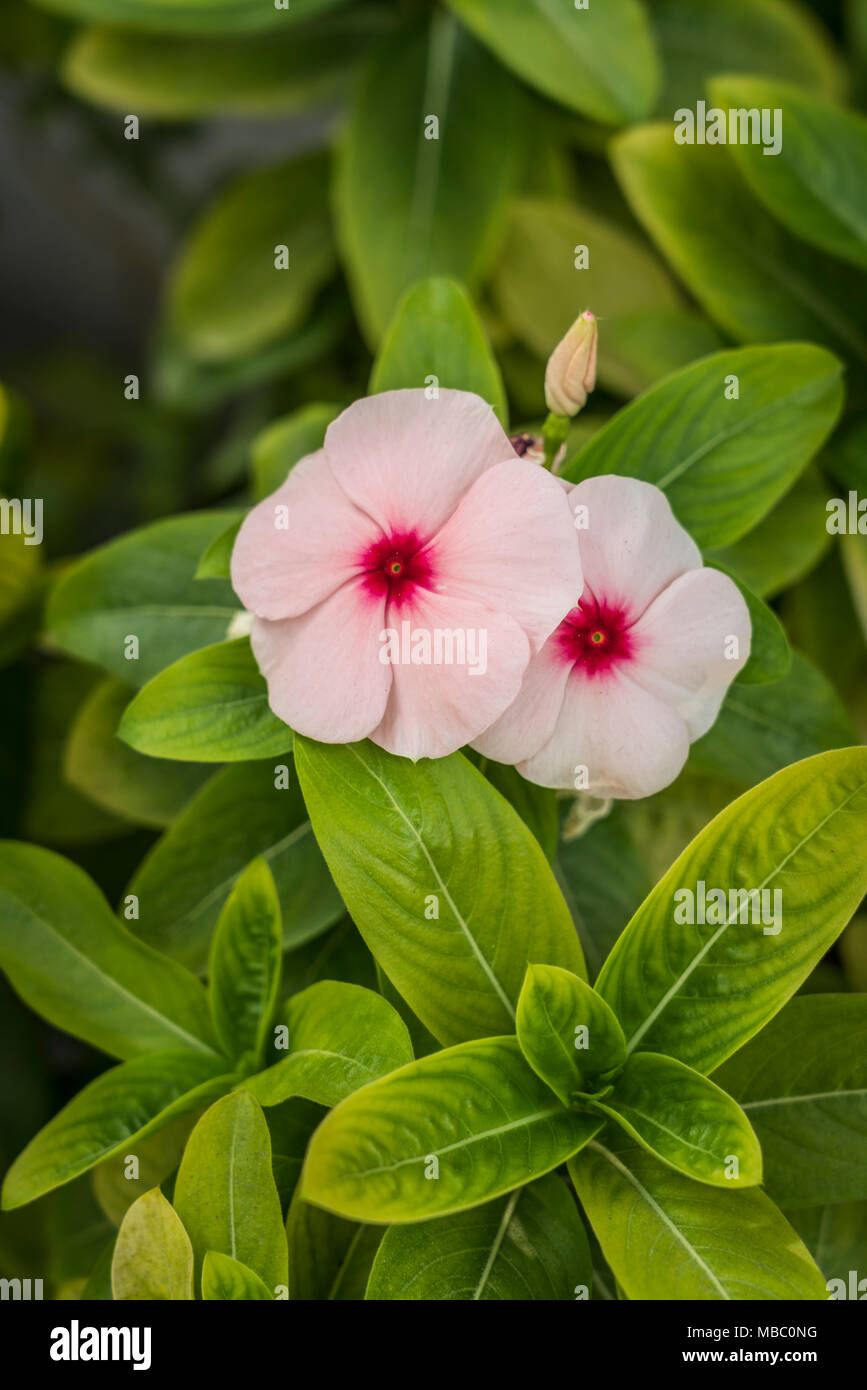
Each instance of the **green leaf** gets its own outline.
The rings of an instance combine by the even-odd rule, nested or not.
[[[239,1090],[217,1102],[202,1116],[189,1139],[175,1184],[174,1206],[190,1236],[196,1260],[196,1278],[200,1278],[203,1260],[208,1250],[222,1253],[250,1267],[272,1293],[288,1283],[287,1246],[278,1194],[271,1169],[271,1142],[263,1111],[250,1095]]]
[[[140,686],[181,656],[227,637],[241,607],[228,582],[220,580],[197,581],[194,576],[202,551],[233,520],[232,512],[205,512],[155,522],[103,546],[73,564],[56,585],[49,600],[46,621],[51,638],[65,651],[100,666],[122,680]],[[138,638],[138,656],[128,660],[129,637]]]
[[[206,34],[234,34],[294,25],[302,19],[337,7],[345,0],[292,0],[291,12],[268,5],[264,6],[257,0],[38,0],[49,10],[75,19],[111,23],[138,31],[195,35]]]
[[[847,923],[867,889],[867,866],[863,853],[867,799],[867,750],[854,748],[825,753],[787,768],[730,804],[696,837],[650,894],[616,944],[597,981],[597,988],[621,1020],[630,1054],[637,1049],[665,1053],[704,1073],[710,1072],[768,1022],[804,980]],[[736,920],[744,900],[729,902],[728,890],[764,890],[763,924]],[[712,902],[701,911],[699,883],[727,894],[721,922],[690,923],[676,919],[713,915]]]
[[[683,299],[658,257],[638,238],[607,219],[565,201],[525,197],[512,203],[493,284],[498,309],[510,329],[539,357],[540,383],[545,361],[582,310],[591,308],[604,323],[599,338],[599,379],[605,387],[629,395],[635,387],[632,372],[623,368],[616,346],[619,327],[633,316],[646,311],[678,311]],[[590,260],[587,269],[575,269],[576,251],[586,244]]]
[[[252,861],[238,878],[222,909],[213,938],[209,969],[209,995],[216,1033],[224,1050],[230,1057],[239,1059],[246,1053],[258,1061],[263,1053],[279,986],[283,941],[280,905],[273,876],[265,860],[260,857]]]
[[[855,272],[797,240],[776,223],[744,186],[725,146],[675,144],[671,122],[640,127],[617,137],[611,149],[615,172],[632,209],[697,300],[720,327],[737,340],[754,343],[790,339],[820,342],[861,364],[867,359],[867,337],[854,307],[860,303],[858,278]]]
[[[129,1153],[130,1146],[156,1132],[177,1116],[196,1109],[226,1090],[232,1079],[224,1074],[228,1065],[225,1059],[177,1051],[140,1057],[109,1070],[85,1087],[35,1136],[9,1169],[3,1187],[3,1209],[16,1208],[71,1180],[113,1155]]]
[[[657,1158],[689,1177],[717,1187],[733,1189],[758,1185],[762,1180],[762,1150],[746,1115],[723,1089],[674,1058],[648,1052],[633,1053],[615,1080],[610,1094],[600,1096],[595,1104]]]
[[[568,1166],[580,1200],[614,1274],[629,1298],[665,1301],[766,1300],[823,1300],[827,1297],[823,1278],[802,1243],[769,1198],[758,1189],[724,1192],[682,1176],[624,1137],[607,1132],[600,1141],[593,1141]]]
[[[135,824],[160,828],[170,824],[214,770],[208,765],[185,764],[149,758],[137,753],[116,736],[118,726],[134,690],[124,682],[111,676],[96,685],[79,710],[66,743],[64,770],[69,783],[104,809]]]
[[[521,1051],[533,1069],[568,1108],[577,1093],[596,1092],[624,1064],[626,1057],[624,1036],[619,1023],[605,1001],[577,976],[561,968],[529,964],[518,1003],[517,1014],[517,1034]]]
[[[775,613],[741,580],[721,562],[711,561],[712,566],[729,575],[740,591],[748,608],[751,628],[751,642],[749,659],[736,678],[736,683],[746,685],[770,683],[784,678],[791,670],[792,656],[784,628]]]
[[[551,99],[594,120],[616,126],[646,117],[653,108],[659,84],[659,66],[652,32],[644,7],[636,0],[613,0],[579,9],[568,0],[448,0],[452,9],[492,50],[498,59]]]
[[[528,99],[503,69],[448,16],[437,12],[430,21],[413,25],[379,48],[359,87],[338,157],[335,192],[338,236],[359,318],[368,341],[375,346],[387,327],[402,292],[418,278],[435,275],[453,276],[473,289],[493,255],[506,203],[523,170],[527,137]],[[435,139],[427,119],[433,115],[440,124]]]
[[[172,1206],[157,1187],[138,1198],[127,1211],[118,1233],[111,1266],[112,1295],[115,1301],[142,1300],[191,1301],[193,1297],[193,1253],[189,1238]]]
[[[203,1300],[239,1301],[273,1301],[274,1296],[257,1274],[242,1262],[218,1251],[207,1251],[203,1261],[201,1282]]]
[[[579,838],[560,841],[556,865],[558,877],[575,918],[593,979],[621,931],[649,891],[653,881],[625,822],[626,806],[631,811],[637,803],[618,803],[607,817],[595,822]],[[657,797],[650,804],[656,807]]]
[[[231,556],[237,536],[246,513],[241,512],[206,548],[201,557],[195,575],[195,579],[208,579],[212,578],[231,579],[230,566]]]
[[[790,674],[772,684],[753,686],[735,684],[727,696],[718,719],[710,731],[691,748],[689,769],[723,778],[744,786],[751,786],[795,762],[821,752],[853,743],[857,740],[848,716],[830,682],[797,653],[793,653]]]
[[[772,597],[810,573],[833,542],[826,528],[827,515],[825,508],[827,487],[812,464],[756,527],[732,545],[709,551],[706,556],[708,563],[722,565],[764,599]]]
[[[360,1089],[329,1113],[312,1138],[301,1180],[300,1198],[354,1220],[381,1222],[414,1222],[472,1207],[552,1170],[577,1151],[598,1131],[600,1121],[567,1111],[526,1063],[514,1037],[478,1039],[428,1056]]]
[[[327,427],[340,412],[340,406],[329,404],[313,404],[301,408],[288,416],[273,422],[255,440],[252,451],[252,484],[255,501],[262,500],[280,487],[291,470],[300,459],[322,448]]]
[[[770,1196],[785,1207],[843,1202],[867,1197],[867,995],[815,995],[794,998],[756,1039],[741,1050],[715,1074],[714,1080],[736,1097],[758,1133],[765,1161],[765,1186]]]
[[[584,973],[583,957],[570,915],[540,846],[514,810],[461,754],[414,764],[367,743],[338,747],[296,739],[297,770],[316,837],[347,907],[377,961],[421,1021],[443,1045],[510,1029],[528,958]]]
[[[596,475],[613,473],[642,478],[664,489],[679,520],[703,548],[728,545],[753,528],[788,489],[832,430],[842,405],[841,363],[825,350],[805,343],[724,351],[688,366],[655,386],[614,416],[562,472],[572,482]],[[738,400],[726,399],[726,388],[733,376],[738,379]]]
[[[304,1301],[363,1301],[373,1260],[384,1233],[383,1227],[347,1221],[296,1198],[292,1203],[287,1220],[287,1232],[290,1256],[290,1299]]]
[[[430,386],[433,375],[436,386],[474,392],[494,407],[502,423],[508,426],[508,409],[501,374],[471,300],[462,286],[455,281],[442,278],[428,278],[410,287],[401,298],[377,355],[370,382],[371,393]]]
[[[295,1095],[330,1107],[337,1104],[359,1088],[412,1061],[413,1054],[407,1027],[396,1011],[381,995],[353,984],[323,980],[291,998],[285,1008],[290,1053],[265,1071],[244,1081],[245,1086],[263,1106],[274,1106]]]
[[[155,676],[128,706],[120,725],[119,734],[131,747],[152,757],[201,762],[238,762],[279,755],[292,748],[292,730],[272,712],[268,704],[267,685],[258,668],[247,637],[240,637],[192,652]]]
[[[375,1259],[366,1295],[368,1300],[435,1301],[572,1301],[582,1285],[588,1297],[593,1272],[586,1233],[575,1203],[564,1183],[555,1175],[549,1175],[489,1204],[433,1222],[392,1227],[387,1231]]]
[[[775,218],[802,240],[864,268],[867,264],[867,191],[862,173],[867,163],[867,119],[793,87],[762,78],[738,75],[714,78],[708,87],[713,104],[726,108],[754,108],[780,111],[781,146],[776,156],[765,158],[761,145],[732,144],[732,156],[750,187]]]
[[[483,758],[475,759],[470,755],[485,777],[513,807],[540,844],[548,860],[553,861],[556,855],[559,833],[559,820],[557,794],[550,789],[537,786],[523,778],[514,766],[496,763]]]
[[[243,175],[208,209],[202,221],[194,228],[173,271],[168,304],[169,331],[192,357],[209,363],[236,359],[296,332],[304,323],[316,297],[335,271],[336,260],[328,208],[328,161],[317,154]],[[282,268],[275,263],[279,246],[288,248],[288,265]]]
[[[179,1164],[187,1140],[201,1110],[216,1094],[208,1092],[204,1095],[199,1106],[179,1113],[175,1118],[163,1123],[147,1137],[135,1140],[135,1155],[138,1165],[138,1177],[130,1176],[126,1147],[98,1164],[91,1172],[92,1189],[99,1206],[111,1223],[118,1229],[131,1204],[151,1189],[160,1186],[173,1176]],[[221,1078],[221,1091],[229,1088],[231,1077]]]
[[[29,543],[27,536],[10,531],[0,533],[0,664],[6,664],[16,658],[19,652],[35,636],[38,629],[40,604],[44,583],[39,546]]]
[[[126,892],[139,898],[138,935],[161,952],[182,960],[196,970],[204,967],[217,918],[241,872],[261,854],[275,878],[283,923],[285,947],[294,948],[315,937],[340,918],[344,909],[312,832],[290,755],[284,763],[252,762],[228,767],[214,774],[139,866]]]
[[[867,1266],[867,1202],[854,1202],[795,1210],[786,1214],[829,1282],[834,1279],[842,1282],[830,1290],[830,1296],[838,1298],[851,1298],[852,1271],[855,1271],[855,1282],[861,1286],[856,1291],[860,1301],[866,1289],[861,1273]]]
[[[214,1049],[206,998],[199,982],[180,965],[165,958],[130,935],[116,919],[99,890],[81,869],[46,849],[4,841],[0,845],[0,963],[20,996],[52,1024],[81,1038],[108,1053],[124,1058],[182,1047],[213,1057]]]

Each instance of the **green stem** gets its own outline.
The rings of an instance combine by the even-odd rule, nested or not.
[[[552,470],[557,455],[562,445],[566,441],[571,423],[570,417],[549,413],[543,428],[544,456],[544,465],[547,469]]]

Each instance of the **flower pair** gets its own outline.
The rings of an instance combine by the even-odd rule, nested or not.
[[[442,389],[435,400],[418,390],[378,394],[353,404],[329,427],[323,449],[301,461],[276,493],[253,509],[241,528],[232,559],[232,582],[245,607],[255,614],[251,640],[275,712],[297,731],[324,742],[352,742],[368,737],[389,751],[412,758],[443,756],[468,743],[544,786],[585,788],[600,796],[647,796],[673,780],[685,761],[690,742],[711,727],[728,685],[748,657],[750,628],[746,607],[733,581],[702,565],[700,553],[657,488],[631,479],[601,476],[572,487],[516,453],[489,406],[470,393]]]

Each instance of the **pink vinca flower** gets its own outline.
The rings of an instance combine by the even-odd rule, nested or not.
[[[502,714],[516,697],[527,665],[573,604],[582,582],[573,521],[562,485],[536,465],[518,457],[490,407],[475,394],[443,389],[431,400],[422,389],[387,392],[356,402],[329,426],[323,449],[299,462],[278,491],[253,509],[241,528],[232,557],[232,581],[241,601],[256,617],[250,639],[276,714],[297,731],[323,742],[349,742],[368,737],[391,752],[414,758],[444,756],[476,737]]]
[[[685,764],[690,743],[705,733],[715,721],[727,688],[749,657],[751,628],[746,605],[734,581],[713,568],[704,568],[698,548],[674,517],[664,493],[650,484],[621,476],[601,476],[568,488],[583,564],[584,588],[579,600],[531,662],[517,701],[473,746],[494,760],[516,764],[526,779],[546,787],[585,789],[600,797],[637,798],[651,795],[671,783]]]

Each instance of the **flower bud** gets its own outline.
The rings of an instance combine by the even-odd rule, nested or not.
[[[576,415],[585,406],[588,393],[595,388],[597,352],[598,324],[594,314],[588,310],[579,316],[550,357],[546,368],[545,393],[547,407],[552,414],[568,417]]]

